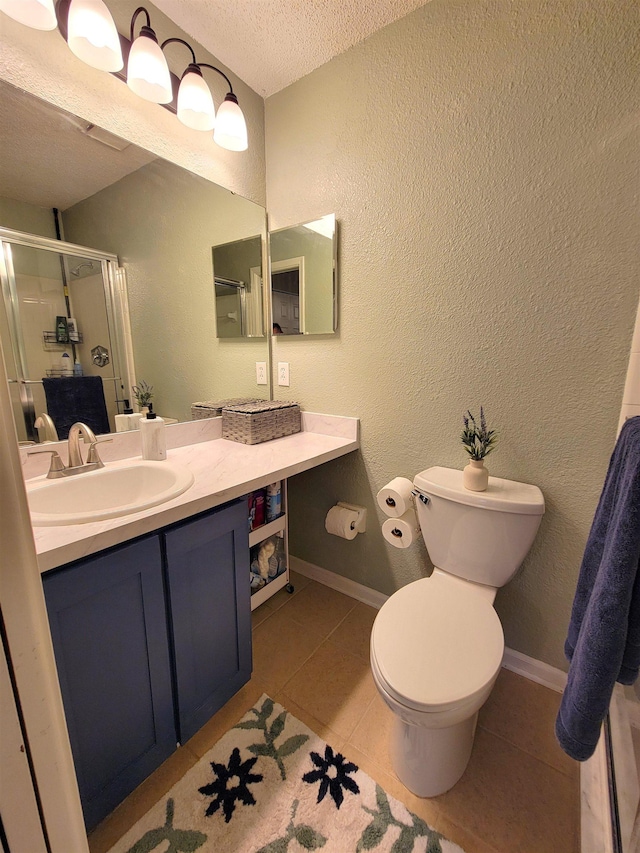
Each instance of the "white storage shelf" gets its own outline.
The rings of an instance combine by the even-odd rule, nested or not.
[[[282,480],[282,501],[283,513],[272,521],[262,525],[249,533],[249,544],[250,548],[279,533],[284,534],[284,547],[286,566],[286,571],[276,577],[251,595],[251,610],[254,610],[280,590],[286,587],[290,592],[294,592],[289,580],[289,561],[288,538],[287,509],[288,504],[287,495],[287,480]]]
[[[250,532],[249,537],[249,546],[252,547],[273,535],[286,530],[286,514],[284,513],[271,522],[260,526],[260,527]]]

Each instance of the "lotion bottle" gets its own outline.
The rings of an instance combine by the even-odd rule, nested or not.
[[[149,404],[149,411],[145,417],[139,420],[139,428],[141,433],[142,445],[142,458],[146,460],[161,461],[167,458],[165,429],[164,424],[164,420],[156,415],[151,404]]]

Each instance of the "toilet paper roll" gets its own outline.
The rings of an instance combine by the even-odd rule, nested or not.
[[[328,533],[344,538],[348,540],[353,540],[357,535],[356,524],[358,520],[358,513],[340,506],[334,506],[329,511],[325,520],[325,528]]]
[[[384,537],[387,542],[397,548],[403,549],[411,546],[415,540],[418,532],[418,524],[415,511],[411,509],[398,518],[389,518],[382,524],[382,532]]]
[[[405,514],[409,509],[413,509],[413,501],[411,493],[413,488],[413,484],[409,479],[402,477],[396,477],[380,490],[377,495],[377,501],[380,508],[384,511],[386,515],[392,518],[398,518]]]

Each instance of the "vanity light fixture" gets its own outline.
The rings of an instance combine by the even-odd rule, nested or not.
[[[192,59],[182,76],[177,97],[177,118],[186,126],[195,130],[208,131],[213,130],[216,120],[214,103],[210,90],[204,79],[192,47],[181,38],[173,37],[164,41],[161,46],[162,50],[171,43],[181,43],[189,49]]]
[[[54,29],[56,25],[75,55],[93,68],[110,72],[126,82],[132,91],[146,100],[163,105],[178,116],[179,120],[189,128],[208,132],[214,130],[213,139],[219,146],[232,151],[244,151],[249,147],[246,122],[229,78],[218,68],[210,64],[197,62],[193,48],[181,38],[170,38],[159,44],[156,34],[152,28],[149,13],[144,6],[137,7],[130,20],[130,40],[119,34],[110,11],[103,0],[58,0],[54,9],[54,0],[0,0],[0,10],[21,23],[37,29]],[[177,41],[189,49],[192,60],[179,81],[170,71],[163,51],[166,46]],[[202,68],[211,69],[224,78],[229,89],[216,114],[211,92],[202,74]],[[147,23],[142,26],[138,36],[134,37],[137,18],[143,12]],[[126,78],[122,71],[124,66],[123,53],[127,58]]]
[[[191,51],[192,61],[183,74],[178,92],[177,107],[177,114],[180,121],[190,128],[203,131],[215,128],[213,137],[215,142],[228,150],[241,151],[248,149],[248,143],[246,123],[229,79],[220,69],[208,63],[198,63],[194,51],[188,43],[179,38],[171,38],[162,43],[162,50],[170,43],[178,42],[186,46]],[[228,92],[216,115],[210,90],[202,75],[201,68],[207,68],[216,72],[224,78],[229,88]]]
[[[238,103],[238,99],[234,93],[230,80],[221,70],[207,63],[199,63],[199,68],[208,68],[215,71],[224,78],[229,87],[229,91],[219,108],[217,113],[213,138],[216,143],[227,150],[238,151],[247,150],[248,146],[246,121]]]
[[[72,52],[85,63],[99,70],[111,72],[119,71],[124,66],[119,36],[111,14],[103,0],[71,0],[68,10],[67,27],[67,42]]]
[[[0,10],[16,21],[32,28],[45,31],[56,29],[57,23],[53,0],[0,0]]]
[[[150,25],[150,17],[148,11],[143,7],[138,7],[132,16],[130,28],[130,38],[131,44],[127,66],[127,84],[133,92],[146,100],[160,104],[167,104],[173,100],[173,94],[170,74],[167,62],[154,31]],[[145,13],[147,24],[142,26],[140,33],[134,41],[134,34],[136,19],[140,13]]]
[[[234,151],[240,151],[247,150],[248,146],[247,128],[244,116],[238,104],[238,100],[234,93],[230,90],[219,108],[213,136],[215,142],[222,147]]]

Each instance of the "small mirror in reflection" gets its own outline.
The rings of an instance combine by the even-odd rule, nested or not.
[[[213,246],[213,262],[216,308],[216,333],[218,338],[263,337],[265,333],[263,317],[262,262],[262,236],[258,234],[251,237],[219,245]]]

